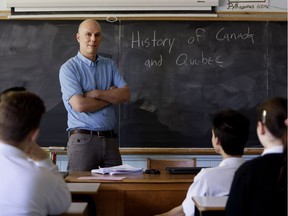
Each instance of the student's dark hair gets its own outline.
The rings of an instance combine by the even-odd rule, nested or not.
[[[14,86],[16,87],[13,87],[6,89],[0,93],[0,100],[1,102],[1,98],[4,97],[2,96],[10,92],[17,92],[26,91],[26,88],[24,87],[20,87]]]
[[[287,184],[287,124],[286,126],[285,121],[287,118],[287,99],[282,97],[274,97],[272,98],[271,98],[259,105],[258,110],[258,121],[262,122],[268,129],[273,136],[279,139],[282,139],[282,142],[284,146],[283,160],[281,169],[279,175],[278,181],[278,185],[280,190],[285,190],[285,184]]]
[[[28,134],[33,130],[39,128],[40,123],[42,116],[45,112],[45,108],[44,103],[40,97],[30,92],[26,91],[21,91],[17,92],[9,92],[3,95],[2,96],[0,106],[0,138],[5,141],[11,144],[17,145],[17,143],[25,139]]]
[[[9,92],[13,92],[26,91],[26,88],[21,86],[20,87],[16,86],[14,87],[13,87],[6,89],[0,93],[0,95],[2,95]]]
[[[214,114],[213,121],[213,131],[215,136],[220,140],[222,148],[226,154],[234,156],[239,155],[243,155],[245,146],[247,142],[249,136],[249,132],[250,122],[248,118],[239,112],[231,109],[227,109]]]
[[[287,146],[287,127],[285,123],[285,121],[287,117],[287,99],[282,97],[273,97],[264,102],[258,106],[258,121],[263,122],[273,136],[282,139],[283,143]]]

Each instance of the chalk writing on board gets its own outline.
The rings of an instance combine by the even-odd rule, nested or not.
[[[249,40],[253,45],[254,43],[254,34],[252,34],[250,33],[250,29],[251,28],[247,27],[247,32],[243,33],[244,32],[236,33],[225,33],[225,28],[221,28],[216,34],[216,39],[219,41],[225,41],[229,42],[233,40]]]
[[[235,22],[190,22],[149,22],[149,26],[146,22],[127,23],[123,25],[122,32],[126,40],[122,41],[121,50],[123,54],[121,61],[125,76],[132,92],[133,98],[130,104],[121,108],[121,146],[147,146],[151,147],[172,146],[210,146],[211,130],[210,116],[217,111],[228,108],[240,110],[253,117],[256,105],[265,99],[271,90],[267,74],[274,73],[270,68],[274,64],[266,63],[272,61],[286,62],[283,57],[276,57],[271,45],[278,42],[285,46],[281,41],[273,42],[267,23]],[[287,74],[282,69],[280,74]],[[285,88],[285,83],[281,88]],[[278,94],[282,92],[277,90]]]
[[[205,35],[210,33],[204,28],[196,28],[192,35],[189,34],[186,39],[185,37],[177,38],[172,36],[168,37],[163,36],[158,32],[154,29],[151,33],[147,35],[147,31],[142,31],[138,30],[131,33],[131,49],[135,48],[154,49],[158,47],[163,47],[165,52],[169,54],[173,51],[174,46],[178,46],[179,43],[185,43],[189,46],[193,47],[194,44],[206,42],[207,38]],[[198,57],[190,57],[188,53],[184,52],[179,54],[173,62],[178,66],[185,66],[189,65],[194,66],[204,65],[211,66],[215,64],[222,68],[224,61],[221,55],[215,55],[211,56],[206,54],[204,50],[201,50]],[[227,32],[227,29],[224,27],[220,27],[219,30],[216,30],[215,37],[216,41],[227,43],[234,41],[244,41],[253,45],[255,42],[255,33],[251,33],[250,27],[249,26],[242,31],[237,32]],[[161,67],[163,64],[163,55],[159,54],[156,58],[150,58],[146,59],[143,63],[145,66],[150,68],[155,67]],[[145,37],[141,34],[145,32]],[[169,60],[171,64],[172,63],[170,58]]]
[[[171,53],[172,48],[176,39],[175,37],[171,38],[166,38],[156,37],[158,36],[156,30],[154,30],[152,36],[142,38],[141,35],[140,31],[135,32],[137,33],[132,32],[131,39],[131,48],[138,47],[143,47],[147,48],[152,47],[152,48],[156,47],[160,47],[160,46],[169,48],[168,49],[168,53]]]

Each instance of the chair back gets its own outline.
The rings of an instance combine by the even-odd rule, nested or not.
[[[147,158],[147,169],[155,169],[159,170],[163,172],[165,171],[166,167],[196,167],[196,162],[197,164],[196,158],[180,159],[157,159]]]

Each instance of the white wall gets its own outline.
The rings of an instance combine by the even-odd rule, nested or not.
[[[256,4],[256,5],[253,10],[248,8],[243,9],[239,9],[239,7],[236,11],[236,9],[229,8],[231,9],[227,9],[227,6],[228,0],[219,0],[221,6],[217,7],[217,11],[232,11],[230,12],[237,11],[262,11],[283,12],[287,12],[287,0],[267,0],[268,2],[268,8],[267,8],[261,4]],[[7,10],[8,10],[6,6],[6,0],[0,0],[0,11]],[[259,6],[264,8],[257,8],[257,5],[261,5]],[[40,1],[42,0],[38,0]],[[118,1],[120,0],[116,0]]]
[[[221,12],[268,12],[287,12],[287,0],[266,0],[267,4],[263,3],[234,3],[231,5],[227,3],[230,1],[228,0],[219,0],[220,2],[220,6],[216,8],[216,11]]]
[[[5,0],[0,0],[0,11],[7,10],[8,10],[8,7],[7,9]]]

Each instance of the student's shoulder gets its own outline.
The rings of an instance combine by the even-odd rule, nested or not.
[[[246,161],[241,167],[242,169],[256,166],[260,166],[264,164],[269,164],[277,161],[281,161],[282,159],[282,154],[276,153],[278,154],[274,153],[276,154],[268,154],[261,156],[259,156],[250,160]]]
[[[200,172],[197,174],[197,178],[207,178],[208,176],[212,176],[216,174],[217,173],[219,174],[220,169],[221,171],[221,167],[217,167],[219,166],[216,167],[212,167],[202,168]]]
[[[260,156],[253,159],[249,160],[242,164],[236,172],[237,175],[243,176],[249,174],[253,174],[266,172],[267,168],[273,166],[277,163],[275,159],[277,158],[279,159],[282,157],[279,155],[263,155],[265,156]]]
[[[49,182],[51,181],[55,183],[59,177],[53,173],[48,168],[39,166],[33,161],[32,160],[28,160],[24,163],[26,164],[22,164],[23,168],[19,174],[21,176],[26,176],[27,180],[29,178],[32,183],[33,181],[35,185],[40,183],[43,182]]]
[[[42,182],[46,182],[47,186],[50,185],[49,187],[52,187],[57,186],[60,181],[64,181],[64,179],[60,172],[54,172],[44,167],[39,167],[35,172],[35,176],[38,176],[34,178],[39,182],[42,184]]]

